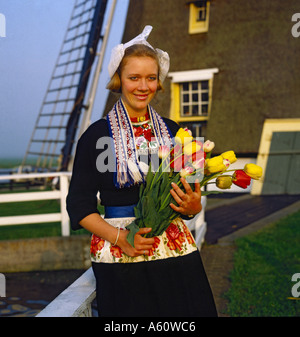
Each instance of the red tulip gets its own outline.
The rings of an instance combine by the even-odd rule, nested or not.
[[[236,170],[233,175],[233,177],[232,182],[236,185],[240,187],[245,189],[249,186],[251,181],[251,177],[250,177],[242,170]]]
[[[195,169],[203,169],[204,167],[205,161],[205,157],[206,153],[202,151],[198,151],[198,152],[193,153],[192,158],[192,164]]]
[[[174,148],[172,149],[171,154],[171,160],[170,167],[173,168],[175,172],[179,172],[182,168],[184,168],[191,157],[186,155],[182,152],[182,146],[177,144],[176,144]]]
[[[177,157],[170,163],[170,167],[174,169],[175,172],[179,172],[181,169],[185,167],[190,157],[182,154],[182,155]]]

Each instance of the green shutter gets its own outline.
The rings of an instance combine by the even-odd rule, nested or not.
[[[272,135],[272,139],[267,164],[263,186],[262,194],[300,194],[300,132],[274,132]]]

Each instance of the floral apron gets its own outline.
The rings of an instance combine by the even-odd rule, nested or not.
[[[185,255],[197,250],[197,247],[194,239],[189,229],[181,218],[176,218],[169,226],[163,234],[154,238],[155,242],[152,249],[150,250],[149,255],[141,255],[137,257],[130,257],[123,252],[119,247],[99,237],[94,234],[92,235],[90,251],[91,255],[91,262],[118,263],[127,263],[148,261],[152,261]],[[119,226],[121,231],[134,220],[134,218],[109,218],[104,220],[116,227]]]

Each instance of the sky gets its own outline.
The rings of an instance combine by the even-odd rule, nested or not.
[[[0,159],[5,158],[22,158],[25,154],[38,114],[64,37],[75,2],[75,0],[0,0],[0,14],[4,15],[5,19],[6,37],[0,37]],[[101,118],[108,91],[104,88],[109,80],[107,67],[112,47],[120,42],[122,38],[129,0],[118,0],[108,42],[92,115],[92,122]],[[110,9],[110,1],[107,8]]]

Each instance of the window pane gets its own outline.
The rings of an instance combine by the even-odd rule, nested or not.
[[[199,100],[199,95],[197,94],[192,94],[192,101],[194,102],[198,102]]]
[[[201,98],[202,102],[208,102],[209,98],[209,96],[207,92],[205,92],[201,94]]]
[[[195,2],[195,4],[198,8],[198,14],[197,21],[205,21],[206,19],[207,3],[207,1],[205,0],[203,1],[199,1]]]
[[[193,116],[198,115],[199,115],[199,106],[197,105],[193,105],[192,108],[192,114]]]
[[[183,106],[183,111],[184,115],[189,115],[190,114],[189,111],[190,110],[189,106]]]
[[[198,82],[192,82],[192,90],[198,90]]]
[[[189,84],[190,83],[186,82],[182,84],[182,87],[183,91],[188,91],[189,89]]]
[[[189,102],[189,94],[184,94],[183,97],[183,102]]]
[[[203,104],[202,107],[202,114],[207,114],[208,112],[208,104]]]
[[[208,90],[208,81],[207,80],[205,81],[201,81],[201,89],[204,90]]]
[[[199,10],[197,20],[198,21],[205,21],[206,19],[206,8],[202,8],[200,9]]]

